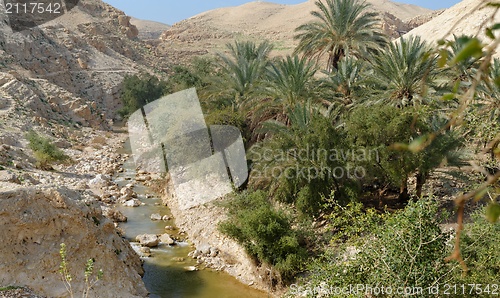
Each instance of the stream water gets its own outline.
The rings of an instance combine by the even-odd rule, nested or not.
[[[233,277],[227,274],[208,269],[196,271],[187,271],[183,267],[196,265],[196,261],[186,255],[193,249],[187,242],[180,242],[173,246],[164,245],[151,249],[152,257],[144,258],[144,266],[145,273],[143,280],[152,298],[160,297],[171,298],[259,298],[268,297],[267,293],[255,290],[239,282]],[[166,225],[175,226],[174,220],[164,221],[153,221],[149,218],[154,212],[172,217],[169,208],[161,205],[161,199],[146,186],[136,183],[134,189],[139,198],[146,205],[134,208],[120,206],[116,208],[129,218],[126,223],[121,223],[120,226],[125,233],[125,237],[132,241],[138,234],[164,234]],[[118,185],[123,186],[135,180],[135,167],[131,159],[123,165],[124,172],[116,174],[115,181]],[[130,153],[126,143],[122,153]],[[169,232],[175,237],[177,229]],[[184,258],[184,261],[179,262],[179,258]]]

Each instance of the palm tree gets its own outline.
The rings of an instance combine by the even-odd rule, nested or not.
[[[490,70],[488,78],[478,87],[478,92],[480,96],[480,100],[478,104],[480,108],[480,114],[488,114],[488,121],[496,122],[500,121],[500,59],[495,58],[490,66]]]
[[[220,62],[221,75],[214,78],[212,89],[207,91],[209,98],[218,100],[223,99],[228,99],[234,107],[238,107],[253,94],[258,93],[261,80],[269,63],[269,54],[272,49],[272,45],[266,40],[258,45],[250,41],[241,42],[237,41],[233,44],[227,44],[226,46],[229,51],[229,55],[219,54]]]
[[[324,95],[328,100],[323,101],[323,104],[327,106],[327,115],[334,120],[347,111],[351,110],[354,106],[362,101],[366,92],[366,85],[367,81],[365,78],[367,75],[366,69],[363,61],[352,57],[348,57],[340,61],[337,68],[330,73],[324,72],[328,77],[321,79],[321,88]]]
[[[307,57],[315,57],[319,59],[326,54],[328,54],[327,72],[337,68],[340,60],[344,57],[350,55],[358,57],[364,57],[369,53],[378,52],[381,47],[386,45],[387,40],[381,30],[380,23],[377,13],[373,12],[367,12],[369,4],[355,0],[326,0],[326,4],[320,1],[316,1],[315,3],[319,10],[311,13],[317,20],[299,26],[295,31],[299,33],[294,38],[299,40],[299,44],[295,50],[295,54],[302,53]]]
[[[253,122],[259,124],[268,119],[273,118],[282,122],[286,125],[290,124],[287,112],[289,108],[294,108],[296,104],[303,103],[314,97],[314,84],[311,83],[317,70],[315,64],[304,57],[300,58],[297,56],[288,56],[285,58],[281,58],[270,64],[266,73],[266,86],[262,93],[268,97],[264,100],[256,97],[256,100],[248,101],[249,105],[252,105],[252,114]]]
[[[468,57],[462,60],[450,67],[451,77],[451,82],[454,83],[458,81],[462,82],[469,85],[473,79],[477,68],[479,68],[479,58],[472,57]],[[454,35],[454,39],[451,43],[450,49],[448,52],[448,56],[450,60],[454,60],[457,54],[461,52],[466,44],[471,38],[467,36],[458,37]]]
[[[415,95],[424,93],[433,81],[436,75],[436,55],[432,55],[432,49],[418,37],[410,37],[408,38],[402,38],[397,42],[390,44],[388,50],[378,54],[374,58],[373,66],[374,70],[374,79],[381,87],[385,89],[384,99],[389,98],[391,102],[399,106],[405,106],[413,102]]]
[[[500,146],[500,141],[497,137],[499,133],[498,123],[500,122],[500,59],[496,58],[491,63],[489,72],[481,82],[477,89],[478,96],[470,110],[470,117],[477,117],[476,124],[474,128],[476,140],[480,140],[484,147],[488,146],[488,151],[492,160],[495,160],[495,151],[497,151]]]

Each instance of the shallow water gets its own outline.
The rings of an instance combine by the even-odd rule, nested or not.
[[[196,265],[196,261],[186,255],[194,249],[186,242],[182,242],[173,246],[163,245],[151,250],[152,258],[144,258],[144,265],[145,273],[143,280],[152,298],[162,297],[169,298],[259,298],[268,297],[267,293],[261,292],[242,284],[228,274],[208,269],[190,272],[183,267]],[[170,210],[165,206],[161,206],[161,199],[157,197],[146,198],[146,194],[154,194],[145,186],[135,183],[134,191],[138,194],[138,199],[147,205],[134,208],[129,207],[117,206],[117,209],[127,216],[129,222],[119,224],[125,233],[125,237],[133,241],[138,234],[164,234],[166,225],[175,226],[173,219],[168,221],[151,221],[150,216],[154,213],[171,216]],[[115,182],[122,187],[131,181],[125,178],[134,179],[135,175],[133,162],[129,160],[123,166],[125,171],[115,176]],[[172,259],[180,257],[184,258],[185,262],[179,262]],[[177,237],[176,231],[168,231]],[[129,147],[125,144],[125,150]]]

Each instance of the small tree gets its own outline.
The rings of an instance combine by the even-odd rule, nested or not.
[[[119,112],[122,116],[127,117],[145,105],[162,97],[167,92],[167,83],[158,79],[158,78],[149,74],[143,74],[139,75],[125,76],[122,86],[121,99],[123,107]]]
[[[359,107],[352,112],[346,125],[350,138],[355,145],[378,152],[379,161],[372,161],[362,164],[369,172],[371,178],[394,187],[399,187],[399,198],[403,203],[409,199],[408,186],[409,175],[415,174],[417,178],[417,196],[421,195],[422,187],[431,171],[440,165],[446,157],[451,161],[456,158],[457,150],[462,144],[459,138],[451,131],[441,136],[430,146],[418,153],[414,153],[409,150],[400,150],[405,146],[400,144],[407,144],[424,136],[439,125],[439,121],[432,117],[423,109],[408,108],[402,109],[387,105],[375,105],[368,107]]]

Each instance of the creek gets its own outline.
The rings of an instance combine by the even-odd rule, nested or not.
[[[226,273],[208,269],[203,269],[196,271],[188,271],[184,267],[196,265],[196,261],[187,255],[194,249],[187,241],[181,241],[172,246],[160,244],[157,248],[151,248],[152,257],[142,258],[145,272],[143,280],[152,298],[231,298],[235,297],[242,298],[261,298],[268,297],[267,293],[256,290],[241,283]],[[167,232],[175,238],[185,239],[187,235],[180,235],[169,208],[161,204],[161,198],[150,189],[139,183],[135,183],[134,190],[145,205],[133,208],[131,207],[117,206],[117,210],[121,211],[128,218],[127,222],[119,225],[124,232],[124,236],[130,241],[135,241],[136,236],[142,234],[163,234]],[[122,187],[129,183],[134,182],[135,174],[134,160],[130,159],[123,164],[124,171],[114,177],[115,183]],[[149,218],[154,212],[162,215],[168,215],[171,219],[167,221],[153,221]],[[130,153],[128,141],[120,153]],[[165,226],[173,226],[174,230],[166,231]]]

